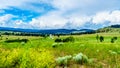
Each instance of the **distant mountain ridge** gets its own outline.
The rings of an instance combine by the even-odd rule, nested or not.
[[[88,32],[95,32],[95,30],[89,29],[82,29],[78,30],[74,29],[47,29],[43,30],[42,28],[42,30],[36,29],[28,29],[16,28],[2,27],[0,27],[0,31],[7,31],[20,32],[32,33],[36,33],[47,34],[68,34],[76,32],[77,33],[81,33],[85,32],[83,33]]]

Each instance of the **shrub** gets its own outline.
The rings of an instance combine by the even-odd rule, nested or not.
[[[117,37],[113,37],[114,40],[117,40]]]
[[[81,64],[89,62],[88,61],[88,57],[87,56],[82,54],[83,53],[80,53],[76,55],[73,57],[73,60],[77,63]]]
[[[117,37],[113,37],[112,39],[111,37],[111,43],[114,43],[117,39]]]
[[[99,35],[97,34],[96,39],[98,42],[99,39]]]
[[[6,40],[8,39],[7,37]]]
[[[85,55],[81,53],[78,54],[74,56],[73,55],[73,60],[77,63],[79,64],[90,63],[90,64],[93,63],[93,59],[90,59]]]
[[[27,43],[29,40],[27,39],[23,39],[19,41]]]
[[[104,41],[104,37],[102,36],[100,36],[99,40],[100,38],[100,42],[103,42]]]
[[[110,50],[109,51],[111,55],[117,55],[117,52]]]
[[[56,41],[54,42],[58,42],[58,43],[63,41],[59,38],[58,38],[54,40]]]
[[[57,47],[58,44],[57,43],[53,43],[52,46],[53,48]]]
[[[71,37],[68,37],[64,39],[63,38],[63,42],[74,42],[75,41],[74,37],[70,36]]]
[[[58,46],[63,45],[63,42],[59,42],[61,43],[53,43],[52,46],[54,48]]]
[[[111,43],[114,43],[114,39],[112,37],[111,39]]]
[[[59,38],[55,39],[55,42],[59,43],[60,42],[74,42],[75,41],[74,37],[70,36],[71,37],[68,37],[64,39],[63,40]]]
[[[69,56],[59,57],[57,58],[56,61],[59,66],[67,66],[69,62],[72,57],[71,55],[67,55]]]
[[[25,45],[25,42],[21,42],[21,45]]]
[[[60,66],[67,66],[69,63],[71,59],[75,62],[79,64],[84,64],[85,63],[92,64],[94,60],[95,59],[90,59],[85,55],[81,53],[77,54],[76,55],[72,57],[71,55],[62,57],[58,57],[56,60],[57,64]]]
[[[17,42],[25,42],[26,43],[30,40],[26,39],[12,39],[4,41],[8,43]]]

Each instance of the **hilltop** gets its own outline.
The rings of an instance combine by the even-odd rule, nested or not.
[[[105,33],[103,32],[108,33],[114,32],[119,33],[120,33],[120,25],[118,24],[114,25],[108,26],[107,27],[101,28],[95,31],[99,33]]]

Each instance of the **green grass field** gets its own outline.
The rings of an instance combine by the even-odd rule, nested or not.
[[[68,55],[75,56],[75,54],[81,53],[85,55],[89,58],[93,60],[92,61],[91,63],[86,63],[86,62],[82,64],[77,63],[73,60],[72,59],[68,62],[66,67],[71,68],[120,68],[120,34],[118,33],[115,34],[111,33],[108,34],[102,33],[97,35],[101,36],[99,35],[104,36],[104,41],[102,42],[100,42],[96,40],[96,35],[98,34],[74,35],[72,36],[75,38],[75,42],[59,43],[55,43],[54,40],[58,37],[54,37],[54,39],[50,39],[49,37],[45,38],[40,37],[28,36],[3,36],[1,40],[0,41],[0,68],[60,68],[64,67],[62,65],[60,66],[56,61],[57,58],[59,57],[63,57]],[[16,39],[27,39],[30,40],[26,43],[22,42],[18,42],[6,43],[6,38],[11,39],[9,40]],[[112,37],[114,37],[115,36],[119,38],[113,43],[110,42]],[[65,38],[69,36],[67,36],[60,36],[60,38]],[[56,45],[56,47],[53,47],[53,45]]]

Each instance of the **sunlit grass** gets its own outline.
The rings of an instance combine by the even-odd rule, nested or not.
[[[74,68],[78,68],[82,66],[84,67],[99,68],[119,68],[120,66],[120,34],[108,33],[110,34],[103,33],[105,34],[98,34],[100,36],[104,36],[104,41],[102,42],[100,42],[96,40],[96,36],[97,34],[77,35],[73,35],[74,39],[75,37],[75,42],[57,43],[54,42],[54,40],[58,37],[54,37],[54,39],[46,38],[39,37],[35,37],[29,36],[31,37],[18,36],[3,36],[3,38],[4,39],[0,40],[0,67],[4,68],[7,67],[26,68],[24,67],[31,68],[51,68],[58,67],[57,63],[54,61],[59,57],[63,57],[67,55],[71,55],[73,56],[75,54],[82,53],[86,55],[89,58],[93,59],[93,63],[91,64],[83,64],[83,65],[75,63],[72,61],[70,61],[70,65],[67,67]],[[21,42],[8,43],[4,42],[6,39],[6,37],[8,37],[8,39],[18,39],[16,38],[25,39],[23,38],[29,39],[29,42],[25,43]],[[113,37],[116,36],[119,38],[114,42],[116,43],[112,43],[110,42],[112,37]],[[70,36],[61,36],[60,38],[62,39]],[[53,47],[54,44],[57,47]]]
[[[36,49],[30,48],[26,50],[27,49],[21,48],[14,48],[13,50],[9,50],[1,49],[0,52],[0,67],[3,68],[14,68],[12,67],[19,68],[53,68],[55,66],[54,61],[54,56],[51,54],[53,53],[45,49],[38,49],[40,48]]]

